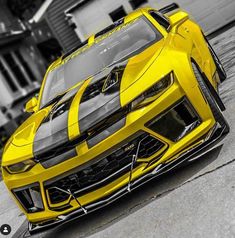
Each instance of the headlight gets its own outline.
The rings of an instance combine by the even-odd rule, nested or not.
[[[171,72],[155,84],[150,88],[135,99],[131,102],[131,110],[137,109],[145,106],[149,104],[155,100],[172,84],[173,80],[173,73]]]
[[[6,167],[5,167],[9,173],[13,174],[20,173],[27,171],[33,167],[36,163],[32,160],[26,160],[12,165],[10,165]]]

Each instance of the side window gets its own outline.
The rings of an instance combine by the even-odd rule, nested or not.
[[[161,25],[167,30],[169,28],[170,24],[169,20],[162,14],[158,12],[152,11],[150,11],[149,14]]]

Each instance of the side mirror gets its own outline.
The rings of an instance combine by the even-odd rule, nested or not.
[[[38,101],[36,97],[31,98],[26,104],[25,107],[25,111],[31,113],[31,112],[35,112],[36,107],[38,103]]]

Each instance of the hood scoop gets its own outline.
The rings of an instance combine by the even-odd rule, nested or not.
[[[117,91],[119,90],[121,81],[123,75],[124,69],[124,67],[115,67],[107,77],[104,82],[102,89],[103,94],[104,93],[107,93]]]

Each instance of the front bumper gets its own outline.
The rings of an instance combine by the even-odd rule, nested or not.
[[[131,182],[131,186],[125,186],[120,189],[114,193],[95,202],[86,205],[68,214],[60,215],[54,219],[46,222],[37,224],[29,222],[28,228],[31,235],[54,227],[65,223],[83,216],[107,205],[127,194],[131,191],[137,188],[141,185],[155,178],[176,168],[182,164],[188,162],[195,160],[204,154],[213,149],[218,142],[223,139],[228,132],[229,128],[225,121],[224,125],[220,126],[216,123],[214,127],[201,139],[202,143],[195,145],[185,152],[181,153],[176,159],[168,163],[159,164],[146,174],[143,176]]]

